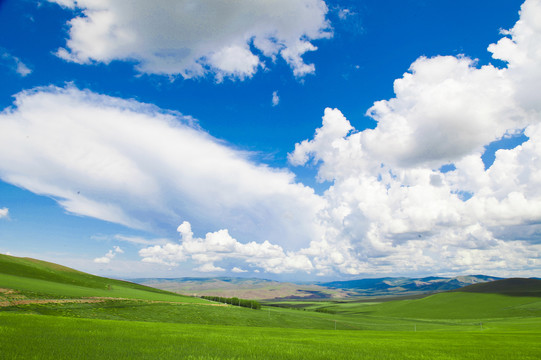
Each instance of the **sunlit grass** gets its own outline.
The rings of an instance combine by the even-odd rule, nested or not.
[[[523,333],[501,332],[390,332],[288,329],[153,323],[78,319],[32,315],[0,314],[0,348],[7,359],[184,359],[409,359],[538,359],[541,352],[540,332]]]

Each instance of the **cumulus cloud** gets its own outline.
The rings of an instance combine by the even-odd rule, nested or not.
[[[395,98],[376,102],[366,114],[377,121],[377,128],[357,131],[338,109],[326,109],[321,128],[317,129],[313,139],[299,142],[288,158],[292,165],[318,164],[318,179],[334,183],[323,195],[328,205],[320,214],[323,230],[319,238],[301,252],[310,256],[316,269],[322,274],[338,271],[349,274],[397,272],[488,272],[501,274],[536,269],[541,263],[541,244],[539,240],[541,225],[541,143],[540,82],[535,80],[541,67],[539,52],[541,29],[536,21],[541,15],[541,1],[527,0],[522,7],[520,20],[512,30],[503,32],[507,37],[489,47],[495,58],[506,61],[509,65],[500,69],[492,65],[478,66],[476,61],[464,56],[421,57],[412,64],[408,72],[394,82]],[[513,149],[497,151],[494,163],[487,170],[481,158],[486,146],[500,139],[522,133],[528,137],[527,141]],[[452,170],[443,172],[442,166]]]
[[[4,208],[0,208],[0,219],[4,218],[8,218],[9,216],[9,209],[5,207]]]
[[[96,263],[106,264],[110,263],[113,258],[118,254],[121,254],[125,252],[119,247],[114,245],[114,248],[108,251],[109,252],[102,257],[96,258],[93,261]]]
[[[3,64],[11,69],[15,72],[22,77],[25,77],[32,73],[32,70],[17,57],[14,56],[8,52],[0,48],[0,58]]]
[[[194,237],[190,223],[185,221],[177,229],[181,237],[180,243],[169,243],[162,246],[158,245],[142,249],[138,252],[145,262],[152,262],[172,266],[187,260],[191,260],[201,265],[194,270],[206,272],[226,271],[214,263],[226,260],[242,261],[247,264],[261,268],[266,272],[275,273],[282,273],[300,271],[309,272],[313,269],[313,265],[307,256],[299,253],[285,251],[280,245],[274,245],[267,241],[260,243],[253,242],[242,243],[233,238],[227,229],[224,229],[206,234],[205,238]],[[235,272],[245,272],[237,267]]]
[[[517,94],[516,98],[524,108],[539,111],[541,110],[541,104],[538,93],[539,88],[538,85],[541,80],[541,69],[539,65],[541,62],[541,32],[539,28],[539,17],[541,13],[541,2],[536,0],[526,0],[521,8],[520,15],[520,19],[511,30],[503,30],[502,32],[505,36],[496,44],[491,44],[488,49],[492,53],[494,58],[507,62],[507,75],[517,84],[521,84],[515,88]]]
[[[313,72],[315,68],[313,64],[306,64],[302,58],[303,53],[318,49],[310,42],[331,36],[330,25],[326,19],[327,7],[323,0],[269,0],[259,1],[243,0],[234,2],[210,0],[199,1],[185,0],[180,1],[162,0],[151,2],[140,0],[127,2],[120,0],[103,0],[98,2],[89,0],[48,0],[74,11],[75,17],[69,21],[69,37],[65,47],[57,51],[57,55],[69,61],[84,64],[99,62],[108,63],[114,60],[135,61],[137,70],[143,73],[182,76],[186,78],[214,73],[219,81],[226,77],[242,79],[251,76],[260,68],[266,67],[264,59],[274,61],[279,55],[290,65],[295,75],[300,77]]]
[[[0,179],[41,195],[51,196],[70,213],[88,216],[140,229],[172,228],[183,219],[212,228],[227,228],[234,231],[240,238],[261,241],[265,240],[291,247],[307,242],[314,233],[317,212],[323,205],[323,200],[310,188],[294,182],[294,175],[286,170],[279,170],[256,164],[251,158],[252,154],[233,149],[193,125],[193,119],[177,113],[164,111],[147,104],[96,94],[69,86],[65,88],[50,87],[34,89],[17,94],[14,106],[0,113]]]
[[[234,267],[231,271],[234,273],[245,273],[249,271],[247,270],[246,270],[236,267]]]

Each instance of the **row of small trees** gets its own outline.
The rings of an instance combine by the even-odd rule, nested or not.
[[[236,297],[229,298],[216,296],[201,296],[201,298],[208,300],[222,303],[229,304],[236,306],[244,307],[254,309],[261,309],[261,305],[258,301],[252,300],[240,299]]]

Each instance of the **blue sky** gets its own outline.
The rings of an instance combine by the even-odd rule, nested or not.
[[[541,276],[541,206],[539,150],[540,16],[541,1],[365,1],[281,0],[253,2],[192,1],[124,2],[116,0],[74,0],[26,1],[4,0],[0,6],[0,108],[0,248],[0,252],[45,259],[101,275],[125,277],[232,275],[307,280],[359,277],[482,273],[504,276]]]

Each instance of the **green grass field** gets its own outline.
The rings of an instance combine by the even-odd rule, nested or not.
[[[48,263],[0,255],[0,328],[0,358],[4,359],[540,359],[541,352],[541,296],[509,296],[496,293],[454,292],[436,294],[421,299],[374,302],[293,301],[280,303],[284,307],[264,306],[260,311],[232,306],[222,306],[205,300],[183,296],[130,283],[97,277]],[[97,302],[83,302],[94,297],[103,297]]]
[[[356,331],[262,328],[215,325],[199,325],[79,319],[32,315],[0,314],[0,347],[6,359],[539,359],[541,349],[540,332],[502,332],[498,331],[458,332],[436,332]]]

